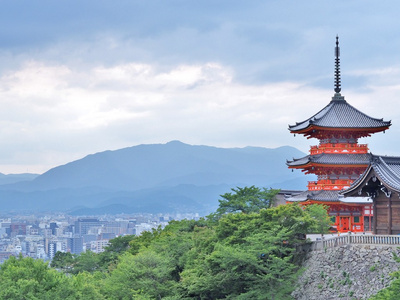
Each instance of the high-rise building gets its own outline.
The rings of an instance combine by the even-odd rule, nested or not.
[[[69,238],[67,238],[67,251],[71,252],[73,254],[79,254],[83,252],[83,237],[81,236],[77,236],[76,234],[76,236]]]
[[[90,229],[96,227],[101,227],[104,222],[100,221],[96,218],[80,218],[76,221],[75,222],[75,234],[83,235],[88,234]]]

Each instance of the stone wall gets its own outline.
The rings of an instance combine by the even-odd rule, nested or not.
[[[298,284],[296,289],[292,294],[295,300],[344,299],[367,299],[389,285],[391,280],[390,274],[395,271],[399,270],[400,264],[394,260],[394,253],[400,257],[400,250],[398,246],[362,245],[351,244],[319,251],[313,251],[307,254],[307,258],[303,264],[305,270],[298,280]]]

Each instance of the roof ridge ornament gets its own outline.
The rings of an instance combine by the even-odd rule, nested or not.
[[[339,38],[337,34],[336,38],[335,57],[335,88],[334,90],[336,93],[340,93],[341,89],[340,67],[340,57]]]
[[[335,77],[334,84],[335,88],[334,89],[335,93],[333,97],[332,96],[332,101],[345,101],[344,97],[340,94],[341,90],[341,86],[340,67],[340,57],[339,38],[337,34],[336,38],[335,57]]]

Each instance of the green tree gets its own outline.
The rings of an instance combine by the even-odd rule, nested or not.
[[[92,273],[101,270],[100,257],[101,256],[89,250],[87,251],[82,253],[78,256],[75,259],[73,267],[69,272],[75,274],[83,272],[87,272]]]
[[[181,275],[180,286],[182,290],[182,297],[205,299],[287,299],[293,289],[299,267],[293,263],[294,245],[291,231],[275,223],[262,226],[262,219],[259,214],[228,214],[220,219],[221,228],[216,227],[217,243],[214,235],[205,235],[210,237],[209,244],[202,239],[199,249],[192,248],[198,255],[192,255],[193,261],[187,263]],[[208,247],[210,242],[213,247]],[[208,250],[204,250],[204,245]]]
[[[125,235],[127,236],[123,236],[117,237],[109,241],[109,245],[105,248],[105,251],[99,254],[99,262],[101,266],[101,268],[105,270],[111,268],[112,270],[117,263],[119,255],[129,250],[130,246],[129,243],[133,240],[134,240],[136,236],[134,235]]]
[[[63,284],[65,281],[65,275],[54,270],[50,270],[44,262],[40,260],[35,260],[31,258],[23,258],[21,256],[17,258],[11,257],[0,266],[0,299],[40,299],[40,296],[48,297],[56,290],[59,284]]]
[[[307,205],[305,209],[308,214],[316,221],[315,224],[312,229],[311,229],[313,233],[317,233],[324,234],[329,232],[329,228],[331,227],[332,223],[328,214],[328,207],[325,205],[318,204],[314,204],[312,205]]]
[[[71,271],[75,262],[75,256],[69,252],[63,252],[57,251],[54,256],[51,262],[50,266],[57,269],[61,270],[65,272]]]
[[[145,251],[136,255],[132,255],[128,253],[123,254],[117,267],[104,282],[104,291],[107,297],[111,299],[133,299],[139,295],[142,297],[150,297],[154,299],[160,299],[173,294],[175,282],[172,276],[174,267],[169,258],[152,251]]]
[[[223,198],[219,200],[219,207],[217,210],[217,215],[222,215],[228,213],[234,213],[241,212],[246,213],[257,212],[261,209],[266,208],[270,208],[274,203],[274,199],[279,190],[269,189],[269,190],[265,188],[261,189],[252,185],[251,187],[245,187],[243,188],[239,187],[231,189],[233,193],[226,193],[220,196]]]
[[[35,299],[39,300],[46,299],[65,299],[69,300],[80,299],[104,299],[102,295],[98,292],[98,285],[94,285],[97,280],[94,280],[92,276],[88,274],[79,275],[74,277],[68,277],[63,273],[49,268],[47,264],[41,260],[30,258],[24,258],[21,256],[17,258],[11,257],[0,266],[0,299],[6,299],[10,300],[19,299]]]
[[[91,300],[99,300],[106,299],[102,292],[102,285],[103,275],[99,273],[95,274],[91,274],[86,272],[82,272],[76,275],[67,277],[67,280],[63,282],[63,284],[58,286],[56,290],[53,293],[51,299],[82,300],[80,299]],[[44,297],[39,299],[45,299]]]
[[[152,242],[156,240],[161,233],[162,229],[160,227],[156,229],[152,229],[152,231],[146,231],[142,232],[140,236],[135,236],[129,243],[129,252],[132,254],[136,254],[140,252],[140,250],[147,248]]]
[[[375,295],[370,298],[370,300],[397,300],[399,299],[400,291],[400,271],[397,271],[392,274],[391,274],[393,278],[396,278],[391,282],[390,286],[382,290],[381,290]]]

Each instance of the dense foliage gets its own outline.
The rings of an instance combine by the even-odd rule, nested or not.
[[[77,256],[66,253],[57,253],[50,268],[43,261],[26,258],[12,258],[0,267],[0,299],[289,299],[300,269],[296,262],[296,246],[306,241],[299,239],[299,234],[317,230],[326,231],[328,227],[321,218],[326,216],[326,210],[321,205],[305,210],[296,205],[285,205],[277,207],[270,207],[276,191],[251,187],[243,189],[234,189],[232,194],[223,194],[219,210],[209,218],[196,221],[191,220],[173,221],[163,229],[159,228],[146,232],[139,236],[120,237],[111,241],[110,246],[101,254],[87,252]]]

